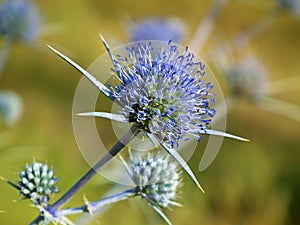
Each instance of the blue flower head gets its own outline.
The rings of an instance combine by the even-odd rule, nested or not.
[[[171,155],[172,155],[191,177],[200,189],[202,189],[196,178],[191,170],[179,153],[175,150],[179,145],[179,140],[185,140],[188,136],[193,136],[200,140],[202,134],[209,134],[234,138],[245,141],[245,139],[219,131],[212,130],[208,128],[212,119],[216,112],[211,105],[215,102],[215,97],[212,91],[214,85],[204,80],[205,72],[207,69],[204,63],[197,60],[194,54],[188,51],[188,48],[183,48],[170,42],[156,41],[143,41],[133,43],[120,47],[126,51],[118,55],[114,55],[105,41],[101,36],[104,45],[113,63],[112,76],[107,87],[88,72],[66,56],[50,46],[53,51],[77,69],[103,93],[108,97],[115,102],[118,107],[118,114],[106,112],[85,112],[76,114],[83,116],[95,116],[110,119],[118,122],[129,123],[133,124],[133,130],[145,135],[152,141],[155,146],[159,144]]]
[[[113,80],[117,80],[117,82],[111,82],[109,87],[117,104],[121,106],[120,112],[130,122],[136,123],[141,131],[152,134],[161,141],[169,145],[173,148],[178,146],[178,142],[188,135],[193,135],[200,138],[202,133],[206,129],[215,113],[211,105],[214,101],[214,96],[211,92],[213,86],[209,83],[203,82],[205,64],[195,60],[195,55],[186,48],[182,53],[179,47],[170,42],[163,48],[157,48],[153,47],[151,42],[141,42],[136,45],[127,49],[127,56],[119,56],[114,61],[115,68]]]
[[[246,98],[251,101],[255,102],[259,102],[266,96],[267,92],[268,84],[267,73],[263,64],[254,58],[252,57],[248,57],[241,60],[241,61],[234,65],[225,73],[233,96],[236,97],[242,97]]]
[[[182,186],[182,181],[181,172],[179,171],[178,164],[169,157],[170,156],[158,155],[154,156],[150,154],[146,157],[143,158],[130,154],[130,165],[125,165],[131,178],[134,183],[139,189],[141,196],[145,198],[151,205],[158,206],[164,208],[169,208],[172,206],[178,206],[177,200],[178,196],[178,188]]]
[[[172,224],[167,217],[163,212],[162,209],[170,209],[174,206],[182,206],[177,201],[180,195],[179,189],[183,186],[182,178],[182,174],[180,170],[179,166],[169,155],[163,154],[155,154],[157,155],[149,154],[145,155],[141,154],[133,154],[130,150],[129,155],[129,164],[121,157],[124,165],[125,166],[130,177],[136,187],[137,191],[137,195],[140,196],[150,204],[168,224]]]
[[[6,125],[10,126],[14,124],[20,119],[22,112],[23,106],[22,101],[18,94],[15,93],[11,91],[0,91],[0,116],[6,124]]]
[[[47,164],[43,164],[38,162],[34,162],[31,164],[26,166],[24,170],[20,172],[20,179],[18,183],[19,189],[20,194],[27,198],[31,199],[32,202],[37,205],[43,205],[43,204],[47,205],[50,195],[58,192],[58,188],[55,186],[58,180],[54,175],[53,169],[49,169]]]
[[[56,185],[58,178],[54,176],[54,171],[47,166],[49,165],[34,161],[32,164],[27,164],[24,170],[20,171],[19,176],[19,180],[17,184],[6,179],[0,176],[0,179],[3,180],[13,187],[18,190],[20,195],[25,199],[30,199],[33,203],[33,204],[39,208],[48,207],[48,202],[51,196],[59,191]]]
[[[131,41],[156,40],[168,41],[171,40],[175,42],[180,43],[184,38],[186,34],[187,30],[183,22],[177,19],[172,18],[168,19],[158,18],[151,18],[143,20],[136,23],[130,24],[128,28],[128,31]]]
[[[38,36],[39,32],[40,24],[40,18],[38,13],[36,9],[33,4],[29,1],[25,0],[8,0],[0,4],[0,35],[6,36],[8,38],[13,41],[21,41],[26,43],[30,43],[36,40]]]
[[[300,1],[298,0],[277,0],[277,1],[279,5],[282,9],[285,9],[289,11],[296,16],[299,16],[300,14]]]

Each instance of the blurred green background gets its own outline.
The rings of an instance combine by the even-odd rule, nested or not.
[[[0,121],[0,175],[13,181],[17,180],[17,172],[34,158],[38,161],[47,162],[53,166],[58,177],[61,193],[55,196],[54,201],[83,174],[90,168],[82,157],[76,145],[72,129],[72,103],[75,90],[81,75],[70,66],[54,55],[45,46],[46,42],[55,45],[78,62],[84,67],[88,67],[98,56],[105,53],[97,33],[102,33],[113,46],[113,40],[123,43],[128,40],[123,26],[128,18],[136,20],[150,16],[177,17],[183,20],[189,29],[186,45],[210,7],[213,1],[178,0],[168,1],[138,1],[120,0],[102,1],[40,0],[35,2],[42,16],[45,27],[45,33],[38,42],[31,47],[18,43],[14,45],[0,81],[0,90],[12,90],[21,95],[24,102],[24,110],[21,120],[11,128]],[[189,163],[206,191],[203,195],[186,175],[180,201],[184,206],[166,212],[172,222],[177,225],[185,224],[192,225],[200,224],[211,225],[253,224],[262,225],[300,224],[300,127],[298,122],[279,115],[268,113],[246,101],[240,101],[232,110],[228,116],[227,131],[248,138],[252,142],[246,143],[226,139],[216,159],[208,169],[202,172],[197,170],[205,144],[205,139],[199,146]],[[292,76],[299,76],[299,80],[291,84],[297,87],[290,90],[288,85],[285,91],[274,97],[300,105],[300,62],[300,21],[287,12],[283,12],[275,19],[273,24],[251,42],[251,49],[255,56],[266,65],[271,80]],[[217,30],[221,30],[226,38],[232,39],[260,18],[268,14],[277,2],[273,1],[260,1],[232,0],[225,5],[217,21]],[[0,185],[0,212],[0,224],[28,224],[37,214],[37,210],[30,206],[30,201],[19,201],[18,192],[3,182]],[[121,225],[148,224],[146,217],[151,218],[153,224],[165,224],[150,207],[140,207],[135,201],[125,202],[116,204],[97,220],[102,224]],[[109,182],[104,182],[101,177],[95,177],[67,206],[81,205],[83,193],[91,200],[97,199],[113,185]],[[221,32],[212,32],[213,37]],[[210,47],[209,41],[205,49]]]

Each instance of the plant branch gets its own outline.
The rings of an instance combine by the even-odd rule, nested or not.
[[[129,131],[127,131],[125,135],[106,153],[90,170],[71,187],[65,194],[52,205],[47,208],[46,210],[53,215],[55,215],[55,213],[59,207],[61,207],[65,204],[84,186],[96,175],[98,171],[99,171],[116,155],[130,142],[137,133],[139,128],[135,125],[133,125]],[[34,220],[35,221],[30,224],[33,225],[37,224],[44,219],[42,218],[44,217],[39,216],[38,218]]]
[[[86,213],[93,213],[98,209],[104,206],[133,197],[138,195],[139,190],[138,188],[134,188],[122,192],[115,195],[110,196],[100,200],[96,202],[85,202],[87,203],[83,206],[74,208],[70,208],[57,211],[56,213],[58,213],[55,215],[59,217],[73,214]]]

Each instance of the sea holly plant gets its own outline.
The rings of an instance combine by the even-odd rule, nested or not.
[[[179,189],[183,186],[182,179],[182,175],[178,163],[172,159],[169,155],[159,153],[153,154],[148,153],[142,155],[138,153],[134,154],[133,155],[129,149],[129,162],[122,158],[121,159],[132,182],[132,188],[123,191],[101,199],[94,202],[90,202],[85,198],[84,200],[85,204],[79,207],[62,209],[57,211],[56,214],[58,218],[64,218],[69,215],[84,213],[94,214],[100,209],[105,206],[134,197],[140,197],[144,200],[169,224],[171,223],[167,216],[163,213],[162,209],[170,209],[175,206],[181,206],[177,201],[179,194]]]
[[[41,214],[37,221],[31,224],[38,224],[39,218],[43,218],[43,224],[48,224],[50,223],[68,225],[73,224],[71,220],[67,217],[75,214],[88,213],[92,215],[105,206],[121,201],[127,200],[134,197],[140,197],[144,200],[169,224],[171,223],[167,216],[163,213],[162,209],[170,209],[174,206],[181,206],[177,201],[179,194],[179,189],[183,186],[182,179],[182,174],[178,163],[168,155],[160,152],[153,154],[147,153],[142,154],[138,153],[134,154],[129,149],[129,159],[127,160],[121,157],[123,163],[127,174],[130,178],[133,187],[117,193],[103,198],[97,201],[91,202],[84,197],[84,205],[72,208],[68,208],[56,210],[55,213],[49,211],[48,204],[50,196],[58,192],[58,188],[56,186],[58,179],[54,176],[53,169],[49,169],[47,164],[36,162],[26,166],[26,168],[19,173],[19,180],[17,184],[3,178],[7,183],[17,189],[22,198],[31,200],[34,206],[38,208]]]
[[[36,207],[40,210],[41,214],[44,214],[44,209],[49,206],[49,201],[53,194],[55,194],[59,191],[57,187],[58,178],[54,174],[54,170],[44,163],[34,161],[30,164],[27,164],[25,168],[19,172],[19,179],[17,183],[15,183],[0,176],[0,178],[19,191],[19,193],[23,199],[29,199],[33,204]]]
[[[18,190],[21,196],[25,199],[30,199],[34,205],[44,207],[48,206],[49,199],[52,194],[58,193],[58,188],[55,186],[58,180],[54,175],[53,169],[50,169],[47,164],[42,163],[34,161],[32,164],[27,164],[24,170],[19,172],[19,180],[17,184],[14,183],[5,179],[4,180]]]
[[[113,71],[114,81],[107,87],[73,61],[58,51],[48,46],[55,52],[81,72],[102,92],[109,98],[121,107],[119,114],[114,114],[106,112],[87,112],[78,114],[81,116],[93,116],[105,118],[117,121],[123,123],[132,123],[132,129],[137,133],[143,133],[156,145],[158,143],[179,162],[200,188],[199,183],[188,166],[175,149],[180,141],[189,135],[197,137],[199,141],[203,134],[219,135],[234,138],[241,140],[247,140],[230,134],[208,129],[213,116],[215,115],[215,111],[212,107],[214,100],[214,95],[211,91],[213,87],[209,82],[206,83],[202,78],[205,73],[205,64],[194,60],[194,54],[188,51],[186,47],[184,52],[179,52],[178,47],[171,42],[160,49],[154,49],[150,42],[137,42],[135,46],[131,48],[127,48],[127,56],[114,56],[105,40],[102,38],[105,47],[109,54],[114,66]]]
[[[169,155],[168,162],[158,157],[153,158],[148,157],[144,163],[137,163],[132,155],[130,158],[130,164],[126,166],[129,175],[136,187],[134,190],[121,194],[117,198],[113,197],[107,202],[114,202],[119,198],[123,199],[132,196],[141,196],[170,224],[166,217],[160,209],[173,205],[177,205],[175,191],[180,182],[177,179],[176,168],[170,165],[169,158],[177,162],[187,173],[199,188],[203,190],[191,169],[177,150],[181,142],[193,136],[199,142],[203,135],[217,135],[246,141],[246,139],[220,131],[210,129],[210,123],[216,112],[213,107],[215,96],[212,83],[204,80],[207,65],[197,60],[195,56],[187,47],[183,49],[171,42],[160,42],[161,45],[154,47],[151,41],[141,41],[127,46],[125,55],[114,55],[105,40],[101,37],[104,45],[112,62],[112,76],[107,86],[102,83],[91,74],[59,51],[49,45],[50,49],[77,69],[97,88],[108,98],[119,106],[119,111],[115,113],[107,112],[81,112],[78,116],[88,116],[105,118],[122,123],[130,124],[130,128],[117,142],[96,164],[53,204],[43,204],[40,208],[40,214],[31,224],[36,224],[52,222],[63,224],[71,224],[66,215],[82,212],[92,212],[104,203],[90,203],[86,201],[86,206],[72,209],[61,209],[65,204],[111,160],[138,135],[148,138],[156,147],[160,146]],[[147,182],[154,182],[155,185],[149,186]],[[166,184],[161,179],[166,179]]]

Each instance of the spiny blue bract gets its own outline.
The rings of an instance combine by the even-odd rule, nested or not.
[[[24,0],[8,0],[0,4],[0,34],[8,38],[13,41],[21,41],[26,43],[30,43],[36,40],[38,36],[40,25],[40,18],[35,7],[30,1]]]
[[[171,40],[175,42],[179,43],[184,39],[186,32],[186,28],[184,24],[179,20],[174,18],[167,19],[159,18],[150,18],[148,19],[142,20],[135,23],[129,25],[129,30],[128,32],[130,36],[131,41],[154,40],[158,40],[167,41]]]
[[[114,72],[118,77],[118,82],[111,81],[109,86],[113,93],[116,101],[122,108],[121,113],[131,122],[137,123],[141,130],[152,134],[161,141],[168,144],[172,147],[177,147],[179,140],[183,139],[186,135],[192,135],[200,138],[211,121],[211,117],[215,116],[215,110],[211,109],[211,105],[215,100],[213,96],[210,92],[213,87],[211,83],[205,83],[202,79],[204,75],[205,64],[201,62],[195,61],[194,54],[189,52],[187,48],[180,53],[178,47],[170,42],[164,46],[154,48],[150,42],[139,42],[135,47],[127,48],[128,55],[126,57],[118,55],[114,63],[115,67]]]
[[[34,162],[30,165],[26,165],[26,169],[20,172],[20,179],[18,183],[20,192],[20,194],[32,200],[34,204],[41,205],[47,205],[50,195],[58,192],[58,188],[55,186],[58,180],[54,175],[54,171],[48,168],[47,164],[43,164],[38,162]]]

